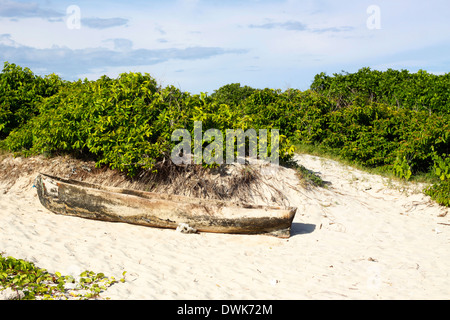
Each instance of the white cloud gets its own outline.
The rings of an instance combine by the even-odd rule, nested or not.
[[[133,45],[132,41],[128,39],[118,38],[114,39],[112,39],[112,40],[114,44],[114,49],[118,51],[125,51],[127,52],[131,50]]]
[[[127,25],[128,19],[120,18],[121,17],[117,17],[115,18],[82,18],[81,20],[81,24],[83,27],[85,26],[89,28],[98,29],[104,29],[123,26]]]
[[[32,17],[49,18],[60,18],[64,16],[64,13],[51,9],[41,8],[38,3],[32,2],[20,2],[8,0],[0,0],[0,17],[17,18],[28,18]]]
[[[159,64],[167,61],[174,60],[191,61],[208,59],[215,56],[230,54],[243,54],[244,50],[233,50],[216,47],[188,47],[181,49],[177,48],[159,49],[132,49],[132,41],[128,39],[124,39],[118,38],[109,40],[114,43],[114,50],[103,47],[88,48],[82,49],[71,49],[65,46],[54,46],[50,48],[40,49],[27,46],[21,45],[14,41],[9,34],[0,35],[0,60],[18,63],[31,68],[45,68],[48,73],[56,73],[61,74],[67,78],[76,78],[83,73],[89,73],[91,69],[124,66],[128,67]]]

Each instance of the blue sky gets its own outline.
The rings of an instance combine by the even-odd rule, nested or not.
[[[450,72],[450,2],[446,0],[417,1],[413,0],[342,0],[273,0],[177,0],[155,1],[36,0],[32,1],[0,0],[0,62],[8,61],[30,69],[40,75],[55,73],[67,80],[88,79],[94,80],[103,75],[117,77],[120,73],[132,71],[151,74],[162,86],[171,85],[192,93],[212,92],[223,85],[237,82],[257,88],[274,88],[284,90],[288,88],[308,89],[315,75],[321,72],[331,74],[343,71],[354,72],[363,67],[381,70],[389,68],[415,71],[422,69],[439,74]]]

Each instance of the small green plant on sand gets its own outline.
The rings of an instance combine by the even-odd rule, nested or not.
[[[33,263],[21,259],[17,259],[9,256],[5,257],[0,252],[0,292],[10,287],[14,291],[23,293],[19,296],[24,300],[46,300],[61,299],[65,300],[70,299],[96,299],[100,298],[100,294],[113,284],[120,282],[125,282],[125,277],[126,271],[123,272],[123,277],[118,281],[113,277],[107,277],[102,273],[96,273],[92,271],[86,271],[82,272],[77,280],[73,277],[69,275],[65,276],[57,272],[53,274],[44,269],[36,267]]]
[[[433,170],[435,176],[439,178],[439,182],[431,186],[423,191],[438,203],[444,206],[450,207],[450,155],[444,154],[442,156],[438,156],[435,152],[433,147],[433,159],[434,163]]]

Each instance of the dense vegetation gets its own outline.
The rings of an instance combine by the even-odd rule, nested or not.
[[[387,104],[388,105],[401,107],[413,110],[422,110],[440,113],[450,113],[450,73],[443,75],[436,75],[420,70],[416,73],[411,73],[406,70],[401,71],[389,69],[384,72],[373,70],[369,68],[363,68],[354,74],[349,73],[337,74],[329,76],[324,73],[316,75],[314,81],[311,86],[312,89],[336,100],[338,106],[346,106],[351,104],[360,99]]]
[[[5,63],[2,73],[0,75],[0,140],[6,138],[13,129],[23,126],[26,122],[38,114],[38,106],[44,99],[53,95],[57,92],[64,83],[59,77],[52,75],[43,78],[35,75],[27,68],[22,68],[13,64]]]
[[[450,74],[437,76],[421,71],[417,73],[391,70],[380,72],[365,68],[353,74],[317,75],[309,90],[303,91],[291,89],[285,91],[269,89],[256,89],[231,83],[210,94],[193,95],[171,86],[161,88],[149,74],[126,73],[113,80],[105,76],[95,81],[66,82],[54,75],[43,77],[33,75],[30,70],[6,63],[0,78],[0,142],[3,149],[24,154],[49,154],[68,153],[78,156],[87,156],[96,160],[98,165],[107,165],[133,176],[142,170],[154,170],[156,162],[170,158],[170,151],[177,142],[170,141],[174,129],[185,128],[192,133],[194,121],[203,121],[203,132],[213,127],[224,133],[226,129],[279,129],[281,136],[280,159],[287,162],[293,154],[293,144],[303,144],[321,147],[339,154],[343,158],[365,166],[396,174],[399,178],[410,179],[418,175],[428,174],[436,176],[436,183],[425,192],[441,204],[450,206],[450,140]]]
[[[421,70],[413,75],[406,70],[398,71],[390,69],[384,72],[374,71],[364,68],[353,74],[336,74],[330,77],[322,73],[316,76],[311,86],[312,90],[332,101],[333,107],[324,119],[324,134],[313,141],[336,151],[344,157],[369,167],[373,167],[392,172],[401,178],[409,179],[417,175],[427,173],[436,177],[440,181],[424,191],[440,204],[450,206],[450,73],[443,75],[433,75]]]

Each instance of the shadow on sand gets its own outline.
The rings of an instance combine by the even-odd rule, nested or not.
[[[316,225],[312,224],[296,223],[295,222],[292,224],[291,231],[291,237],[294,236],[298,235],[311,233],[315,231]]]

